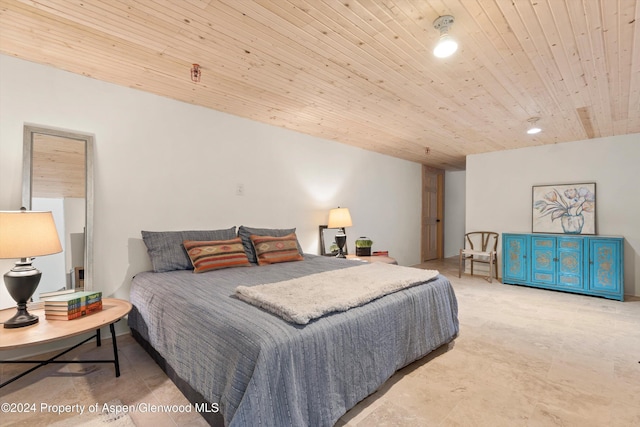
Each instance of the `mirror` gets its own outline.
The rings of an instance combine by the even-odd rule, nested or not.
[[[90,291],[92,285],[93,235],[93,135],[36,126],[24,125],[23,157],[23,181],[22,204],[29,210],[52,211],[63,250],[62,253],[34,259],[33,265],[43,272],[42,277],[33,299],[38,300],[41,293],[82,287]]]
[[[326,225],[319,225],[320,255],[327,256],[336,256],[338,253],[338,247],[335,241],[335,237],[340,229],[331,229]],[[346,242],[342,252],[346,255],[348,254],[347,245]]]

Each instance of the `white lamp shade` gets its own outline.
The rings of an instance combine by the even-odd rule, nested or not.
[[[62,248],[57,232],[52,212],[24,211],[0,211],[0,259],[27,258],[48,255],[61,252]]]
[[[458,47],[458,43],[450,36],[447,34],[443,34],[440,38],[438,43],[433,51],[434,56],[440,58],[444,58],[450,56],[455,53]]]
[[[341,228],[348,227],[352,226],[352,222],[350,214],[348,208],[334,208],[336,209],[331,209],[329,213],[328,228]]]

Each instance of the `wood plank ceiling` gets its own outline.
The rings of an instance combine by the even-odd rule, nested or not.
[[[478,153],[640,132],[640,3],[636,0],[143,0],[36,0],[30,1],[0,0],[0,52],[5,54],[259,121],[447,170],[465,169],[465,155]],[[448,13],[456,18],[450,33],[461,46],[451,58],[437,59],[431,53],[440,33],[433,28],[433,20]],[[525,134],[529,117],[538,116],[543,132],[533,136]],[[198,84],[189,79],[193,62],[201,65],[202,77]]]

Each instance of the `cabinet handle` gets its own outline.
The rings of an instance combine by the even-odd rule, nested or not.
[[[554,258],[553,261],[557,262],[560,260],[558,258]]]

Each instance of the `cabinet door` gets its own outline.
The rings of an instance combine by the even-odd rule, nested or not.
[[[556,238],[547,236],[532,236],[531,239],[532,271],[532,282],[539,284],[550,285],[555,285],[557,272],[556,251]]]
[[[589,246],[589,273],[590,277],[589,284],[589,289],[600,293],[617,294],[622,295],[623,291],[621,287],[622,286],[621,255],[621,242],[617,240],[597,239],[590,239]]]
[[[529,271],[527,254],[528,250],[527,246],[528,240],[526,235],[513,235],[503,234],[503,282],[507,281],[524,281],[528,280],[527,272]]]
[[[567,238],[557,237],[557,268],[558,272],[557,283],[558,287],[573,289],[585,289],[584,270],[584,256],[585,252],[584,247],[585,238],[573,237]]]

